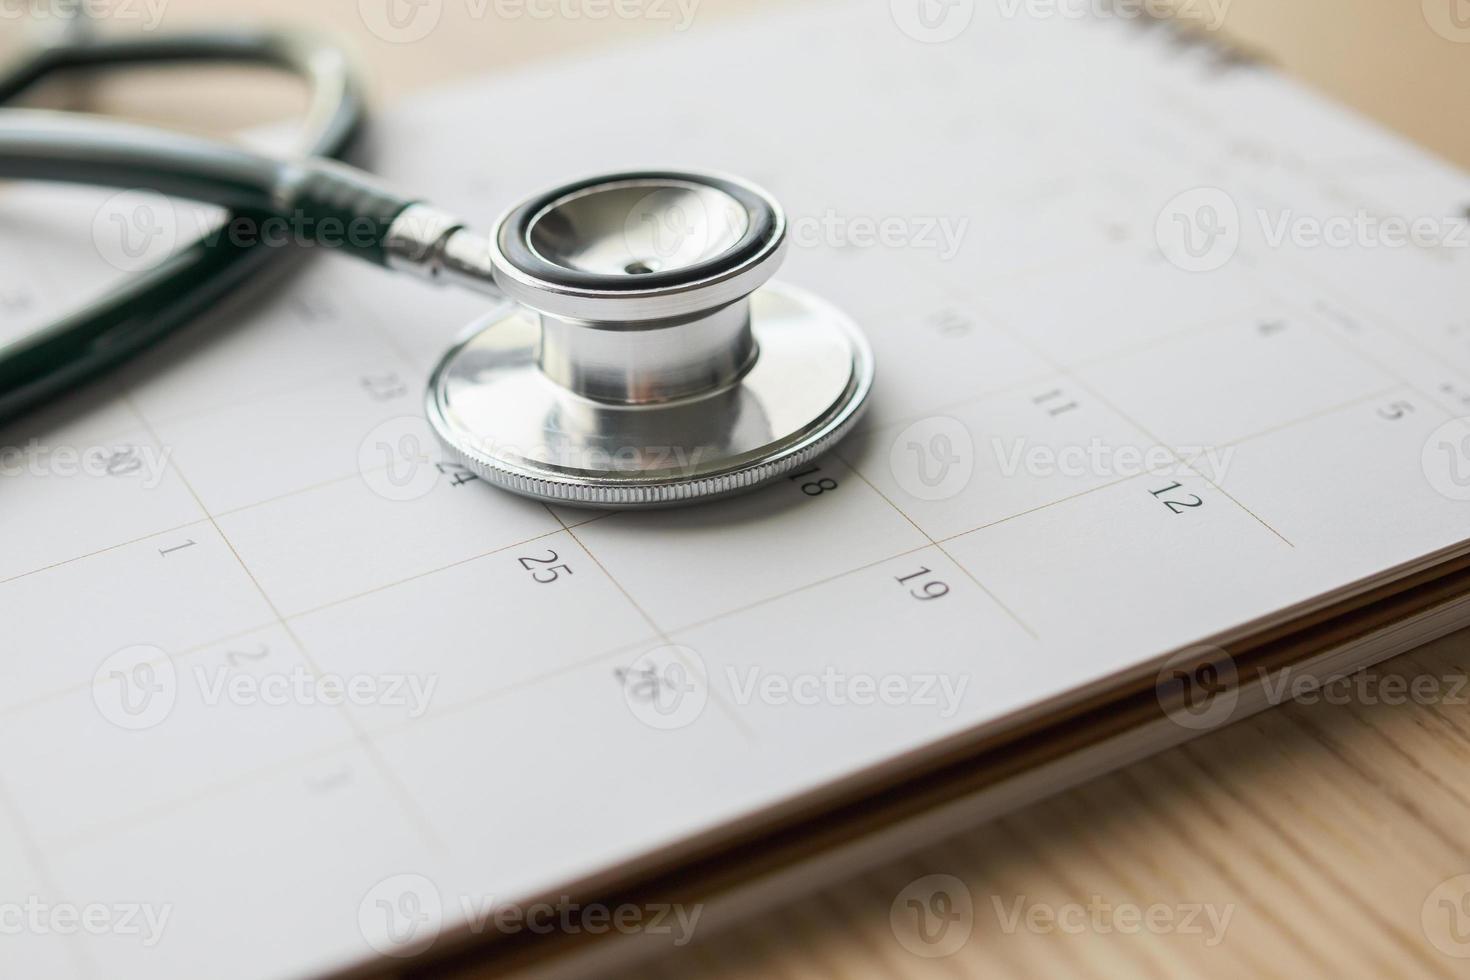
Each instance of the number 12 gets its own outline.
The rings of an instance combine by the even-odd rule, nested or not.
[[[1200,497],[1194,494],[1188,494],[1189,500],[1175,499],[1165,499],[1164,495],[1177,491],[1182,490],[1182,485],[1176,482],[1167,487],[1151,492],[1154,497],[1158,499],[1168,507],[1172,513],[1179,514],[1188,509],[1200,507],[1204,502]]]

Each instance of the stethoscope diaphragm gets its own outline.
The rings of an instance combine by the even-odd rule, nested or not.
[[[787,246],[785,216],[770,195],[731,178],[688,172],[617,173],[560,186],[506,212],[487,243],[494,283],[520,306],[498,311],[477,324],[443,358],[430,381],[427,416],[450,454],[484,479],[511,491],[547,501],[611,508],[650,507],[723,496],[766,483],[812,460],[848,432],[857,420],[873,383],[873,356],[860,331],[842,311],[802,291],[769,282]]]

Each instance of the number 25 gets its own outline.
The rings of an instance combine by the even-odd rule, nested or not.
[[[566,563],[552,564],[560,561],[556,552],[548,550],[548,558],[524,557],[517,559],[522,568],[531,571],[531,576],[535,582],[542,584],[549,584],[559,579],[561,571],[571,576],[572,571]],[[542,568],[533,568],[537,565],[549,566]]]

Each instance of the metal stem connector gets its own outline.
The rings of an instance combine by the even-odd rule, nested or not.
[[[383,244],[388,267],[434,283],[460,285],[503,300],[504,295],[494,282],[489,261],[489,243],[484,237],[466,228],[465,221],[431,206],[419,203],[404,209],[392,223]]]

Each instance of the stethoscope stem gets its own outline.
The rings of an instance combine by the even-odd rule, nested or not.
[[[437,284],[462,287],[499,301],[508,298],[495,282],[490,257],[490,242],[486,236],[467,227],[463,221],[430,205],[416,202],[405,208],[393,221],[387,231],[384,242],[385,266]]]

